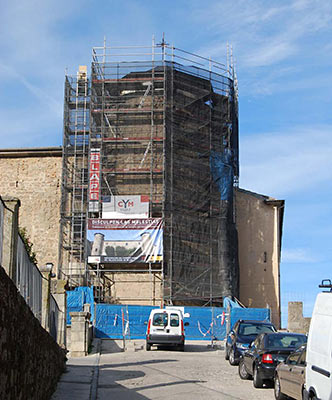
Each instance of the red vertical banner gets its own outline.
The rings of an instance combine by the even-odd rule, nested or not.
[[[100,149],[91,149],[90,153],[89,168],[89,200],[90,204],[89,207],[89,211],[98,211],[98,204],[100,197]]]

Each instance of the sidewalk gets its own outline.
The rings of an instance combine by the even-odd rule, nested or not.
[[[68,358],[66,371],[62,375],[57,385],[56,390],[50,400],[94,400],[96,397],[96,393],[98,377],[98,366],[100,354],[101,340],[99,339],[93,339],[91,354],[85,357],[70,357],[70,353],[68,353]]]
[[[141,371],[143,365],[157,362],[161,354],[164,358],[168,353],[157,352],[145,352],[145,340],[133,340],[126,343],[127,351],[123,353],[123,344],[122,340],[109,340],[93,339],[91,354],[85,357],[71,357],[69,352],[68,357],[66,372],[62,374],[51,400],[96,400],[97,396],[97,389],[99,384],[99,398],[103,399],[108,397],[108,393],[111,388],[115,394],[118,387],[120,390],[122,398],[139,400],[148,398],[132,390],[130,390],[123,385],[123,381],[133,374],[138,378],[145,374]],[[199,352],[211,348],[211,344],[207,341],[187,341],[191,353]],[[214,350],[220,353],[223,348],[223,341],[214,342]],[[144,360],[148,358],[149,361]],[[169,354],[173,357],[172,353]]]

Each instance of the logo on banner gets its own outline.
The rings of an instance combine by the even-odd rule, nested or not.
[[[107,219],[128,218],[148,218],[149,214],[149,195],[116,195],[114,196],[110,196],[107,200],[103,197],[102,210],[102,214],[103,218]]]
[[[119,208],[122,209],[120,208],[128,209],[134,207],[134,201],[128,200],[130,199],[126,200],[124,199],[119,201],[118,200],[118,204],[117,202]]]

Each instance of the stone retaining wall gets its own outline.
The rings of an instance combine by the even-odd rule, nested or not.
[[[43,329],[38,321],[34,316],[22,296],[18,293],[17,289],[2,267],[0,267],[0,399],[13,400],[43,400],[49,399],[55,388],[61,373],[64,372],[66,359],[64,350],[60,348],[50,335]]]

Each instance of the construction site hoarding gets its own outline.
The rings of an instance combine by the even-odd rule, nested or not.
[[[99,262],[102,263],[154,263],[162,261],[163,249],[163,224],[162,219],[156,218],[148,218],[146,219],[88,219],[88,224],[87,237],[89,253],[88,262],[93,263]]]
[[[104,196],[102,206],[102,218],[107,219],[140,218],[148,218],[149,214],[149,196],[145,195],[120,195],[116,196]]]

